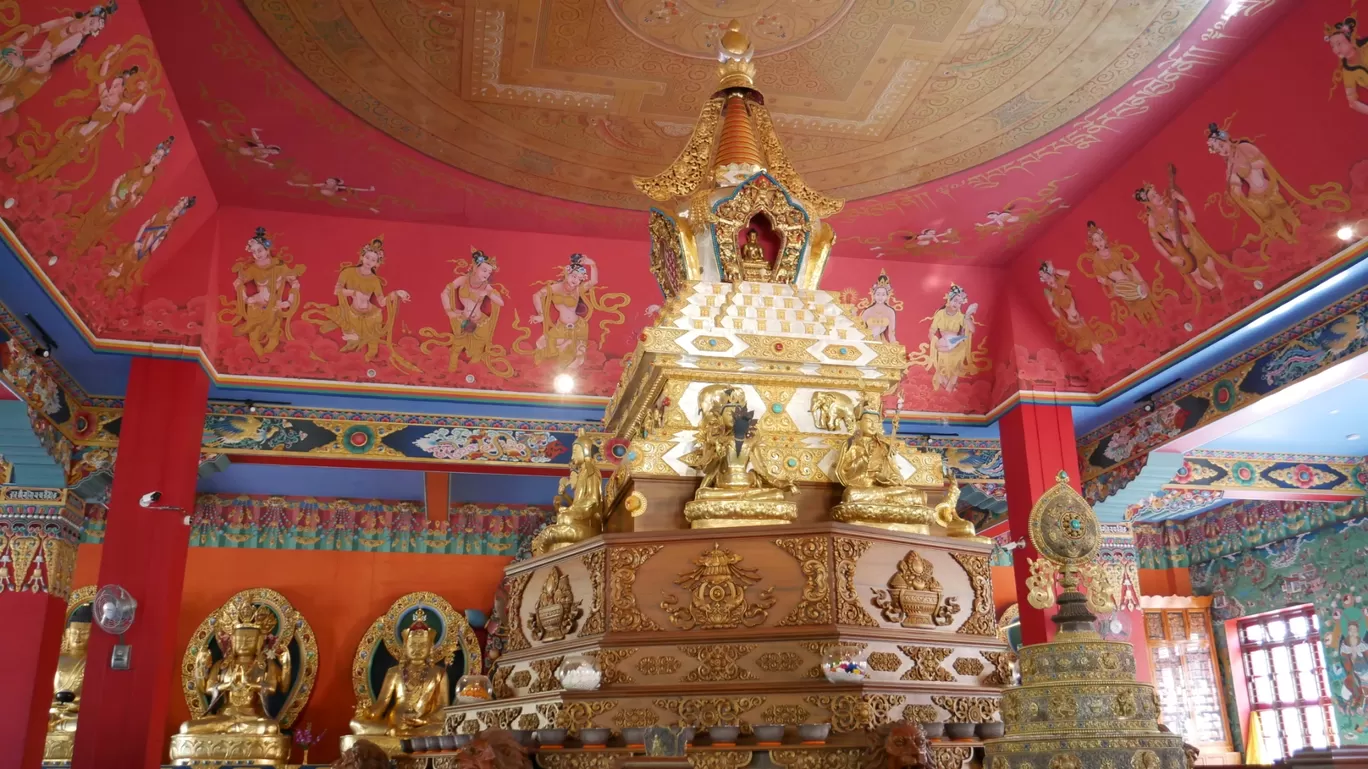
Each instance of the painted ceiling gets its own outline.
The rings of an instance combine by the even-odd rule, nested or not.
[[[658,172],[674,159],[716,81],[711,46],[718,27],[737,16],[756,43],[759,81],[797,168],[814,188],[853,200],[833,221],[846,255],[998,264],[1148,136],[1289,7],[1287,0],[1107,0],[910,0],[894,3],[861,0],[685,2],[681,0],[553,0],[529,2],[202,0],[145,0],[143,6],[216,192],[224,204],[634,239],[644,233],[647,199],[631,190],[630,176]],[[242,152],[248,140],[280,150],[258,159]]]

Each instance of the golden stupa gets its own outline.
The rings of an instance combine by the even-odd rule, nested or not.
[[[1053,640],[1019,650],[1022,685],[1006,689],[1001,703],[1006,736],[985,743],[987,769],[1186,769],[1190,758],[1180,737],[1159,727],[1159,699],[1154,686],[1137,682],[1134,648],[1127,642],[1104,641],[1094,628],[1095,613],[1114,611],[1111,584],[1096,557],[1101,542],[1100,527],[1091,507],[1069,484],[1067,475],[1061,470],[1055,486],[1040,497],[1032,509],[1029,522],[1030,541],[1042,557],[1031,562],[1027,601],[1040,610],[1059,604],[1053,620],[1059,629]]]

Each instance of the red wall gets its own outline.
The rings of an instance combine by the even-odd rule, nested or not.
[[[265,586],[283,593],[311,624],[318,642],[320,666],[317,682],[298,723],[312,722],[315,732],[327,730],[323,743],[310,753],[310,761],[327,763],[337,757],[337,738],[344,734],[354,710],[350,670],[357,643],[373,620],[385,612],[393,601],[406,593],[427,590],[443,596],[457,609],[473,608],[488,612],[508,558],[499,556],[454,556],[381,553],[293,551],[256,549],[192,548],[188,559],[176,650],[181,655],[199,623],[239,590]],[[102,545],[81,545],[73,585],[80,586],[96,584]],[[172,699],[165,728],[167,739],[188,716],[179,675],[174,675]],[[171,662],[179,667],[180,656]]]

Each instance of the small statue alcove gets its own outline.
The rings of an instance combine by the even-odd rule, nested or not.
[[[799,274],[802,260],[812,235],[813,225],[808,213],[786,190],[767,174],[762,172],[751,177],[741,184],[729,195],[717,201],[713,207],[713,230],[721,275],[728,282],[752,281],[775,283],[792,283]]]
[[[752,216],[746,226],[738,232],[742,274],[747,281],[770,282],[774,273],[774,266],[783,247],[783,237],[774,227],[767,213],[759,212]]]

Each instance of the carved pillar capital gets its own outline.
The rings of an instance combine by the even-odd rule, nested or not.
[[[63,601],[69,596],[76,558],[77,547],[84,522],[83,503],[73,492],[61,489],[0,486],[0,592],[9,591],[47,593]]]

